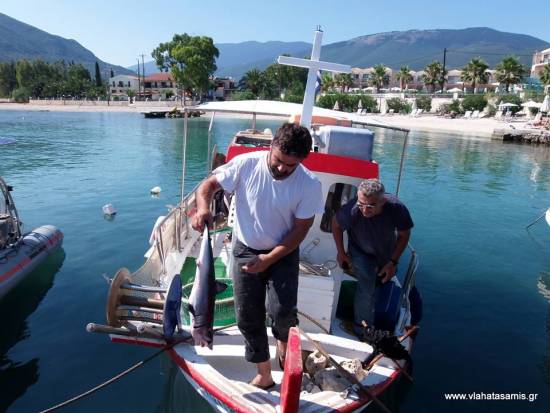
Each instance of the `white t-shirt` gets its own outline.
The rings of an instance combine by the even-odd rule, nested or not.
[[[277,180],[272,177],[268,167],[268,159],[269,153],[264,151],[258,151],[237,156],[228,163],[218,168],[212,172],[224,190],[235,193],[236,224],[234,230],[235,234],[240,241],[252,248],[262,250],[271,249],[278,245],[292,228],[295,218],[306,219],[324,211],[321,184],[315,175],[301,164],[294,171],[290,176],[282,180]]]

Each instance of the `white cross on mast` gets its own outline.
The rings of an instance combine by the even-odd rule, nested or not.
[[[319,60],[321,52],[321,45],[323,33],[318,25],[315,34],[311,56],[310,60],[284,56],[279,56],[277,62],[280,64],[299,67],[308,68],[308,74],[306,87],[304,97],[300,124],[310,129],[315,95],[315,84],[317,77],[317,73],[321,70],[333,72],[347,73],[351,73],[351,66],[321,61]]]

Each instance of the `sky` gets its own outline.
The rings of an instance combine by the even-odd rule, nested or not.
[[[263,42],[272,40],[312,42],[315,29],[319,24],[324,32],[323,44],[327,44],[375,33],[416,29],[460,29],[470,27],[490,27],[497,30],[532,35],[550,43],[550,1],[522,2],[506,0],[480,0],[438,1],[416,0],[401,1],[391,0],[345,0],[341,1],[277,0],[266,1],[256,0],[231,1],[211,0],[173,0],[169,2],[147,0],[97,0],[89,1],[59,0],[0,0],[0,12],[50,33],[75,40],[106,62],[123,66],[135,65],[140,54],[145,54],[145,61],[152,60],[151,52],[159,43],[169,41],[176,32],[213,37],[215,43],[234,43],[252,40]]]

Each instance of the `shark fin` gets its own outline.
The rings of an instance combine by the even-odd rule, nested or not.
[[[228,286],[227,284],[216,281],[216,294],[218,294],[226,290]]]

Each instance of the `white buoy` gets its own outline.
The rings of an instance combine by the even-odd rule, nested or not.
[[[156,195],[160,194],[161,190],[162,190],[160,186],[155,186],[157,187],[153,187],[150,191],[151,194],[155,194]]]
[[[111,203],[105,204],[102,208],[104,214],[107,215],[111,216],[116,214],[117,212],[117,211]]]

